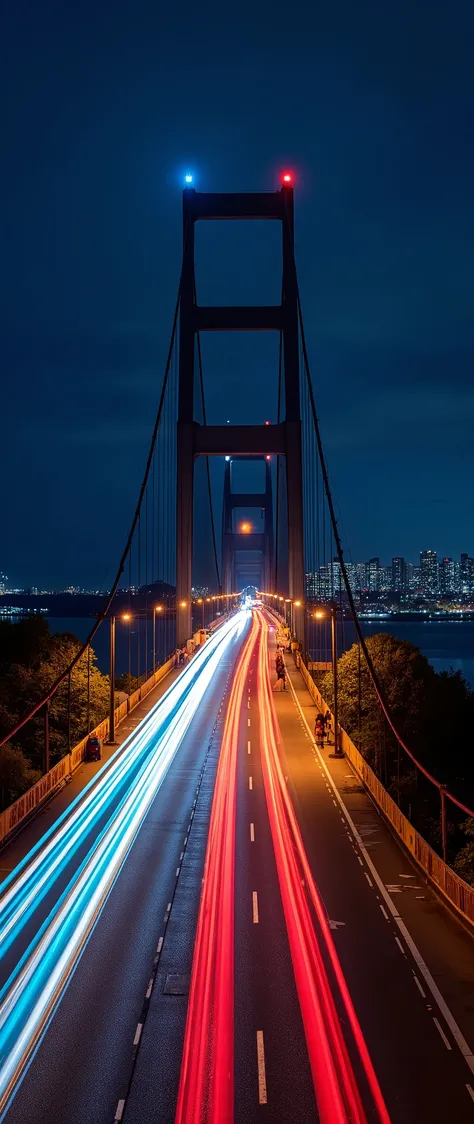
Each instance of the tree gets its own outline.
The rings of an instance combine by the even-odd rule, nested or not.
[[[474,716],[474,696],[460,674],[453,672],[437,674],[419,650],[410,643],[382,633],[366,639],[366,644],[396,729],[421,764],[442,783],[468,803],[474,798],[474,766],[470,745]],[[439,835],[439,796],[437,788],[423,777],[402,748],[383,715],[363,655],[360,662],[360,727],[359,722],[359,654],[357,643],[338,660],[338,694],[340,721],[389,791],[425,836],[437,846]],[[333,674],[326,674],[321,681],[321,692],[331,707],[333,702]],[[455,819],[454,811],[450,809],[451,820]]]
[[[0,731],[4,734],[43,697],[61,672],[66,668],[80,648],[80,642],[69,633],[51,635],[46,625],[46,634],[42,634],[40,643],[25,645],[21,654],[23,661],[6,668],[0,682]],[[87,732],[88,673],[90,694],[90,727],[94,726],[106,716],[109,696],[109,678],[101,674],[97,666],[95,654],[91,648],[89,670],[87,652],[83,654],[71,673],[70,681],[71,745],[76,744]],[[51,762],[58,760],[68,751],[68,678],[51,699],[49,717]],[[31,763],[42,768],[44,737],[44,710],[23,727],[15,737],[15,743],[29,758]]]
[[[6,743],[0,750],[0,783],[1,805],[2,810],[12,803],[41,778],[41,772],[32,769],[29,761],[21,751]]]
[[[469,840],[467,844],[459,850],[453,865],[455,871],[463,880],[474,886],[474,819],[469,817],[461,826],[462,830]]]

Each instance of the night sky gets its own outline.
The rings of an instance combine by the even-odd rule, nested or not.
[[[180,268],[182,174],[190,168],[202,190],[272,190],[284,165],[296,170],[296,242],[299,276],[317,403],[347,553],[355,559],[400,554],[415,560],[418,550],[429,547],[454,556],[474,549],[472,510],[474,394],[473,266],[474,256],[474,6],[471,0],[368,0],[327,3],[160,4],[155,1],[19,0],[4,10],[1,79],[3,88],[1,257],[2,507],[0,566],[16,585],[60,586],[69,583],[96,587],[110,581],[124,540],[143,466],[163,371]],[[277,226],[255,223],[250,234],[221,224],[199,227],[197,281],[200,301],[267,303],[279,298]],[[277,341],[270,336],[205,339],[204,352],[208,412],[210,422],[275,420]]]

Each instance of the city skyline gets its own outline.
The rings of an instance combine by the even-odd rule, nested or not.
[[[385,563],[378,554],[355,562],[345,556],[344,560],[352,588],[362,590],[410,590],[423,589],[426,593],[441,594],[445,592],[474,593],[474,557],[466,551],[460,552],[459,559],[428,548],[417,552],[418,559],[416,563],[400,554],[393,556]],[[108,591],[69,583],[63,586],[46,585],[42,587],[34,583],[23,586],[12,583],[6,574],[0,571],[0,597],[8,592],[29,592],[33,594],[59,593],[76,594],[100,594]],[[335,555],[332,560],[319,567],[313,573],[332,568],[333,574],[339,563]],[[210,588],[196,581],[192,589],[197,595]],[[306,580],[311,579],[311,572],[306,572]],[[379,575],[385,584],[380,584]]]

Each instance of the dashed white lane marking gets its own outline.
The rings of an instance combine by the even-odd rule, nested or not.
[[[162,935],[159,939],[156,950],[158,954],[160,953],[162,948],[163,943],[163,939]]]
[[[250,739],[247,744],[247,751],[249,755],[251,752],[251,744]]]
[[[474,1103],[474,1091],[471,1086],[470,1084],[466,1084],[466,1088],[470,1096]]]
[[[252,790],[253,788],[253,781],[251,775],[249,778],[249,789]]]
[[[413,973],[414,978],[416,985],[418,988],[424,1000],[425,998],[426,1000],[426,994],[423,989],[420,982],[417,977],[415,973]]]
[[[180,871],[180,867],[179,865],[176,869],[176,879],[179,875]]]
[[[263,1031],[259,1030],[256,1035],[257,1043],[258,1084],[259,1100],[260,1104],[267,1104],[267,1091],[266,1078],[265,1063],[264,1044]]]
[[[404,955],[405,957],[405,951],[398,936],[395,936],[395,941],[397,944],[403,956]]]
[[[248,707],[250,710],[250,705],[251,705],[250,701],[250,697],[248,700]]]
[[[140,1040],[141,1035],[143,1027],[143,1023],[138,1023],[133,1042],[133,1046],[137,1046]]]
[[[370,887],[373,888],[373,883],[368,873],[366,872],[365,871],[365,876],[367,880]]]
[[[450,1052],[452,1049],[452,1047],[439,1022],[437,1018],[433,1015],[433,1020],[446,1047]]]
[[[182,860],[184,855],[184,851],[182,851],[180,855],[180,863]]]
[[[383,915],[387,921],[389,920],[389,916],[384,907],[381,903],[380,906],[380,908],[383,914]]]
[[[252,915],[254,924],[259,924],[258,899],[257,893],[255,890],[252,894]]]
[[[146,1000],[150,998],[153,987],[153,979],[150,979],[146,994]]]
[[[443,997],[430,971],[408,929],[395,906],[376,868],[332,777],[325,762],[316,746],[315,751],[323,766],[325,773],[330,780],[335,795],[353,832],[367,866],[390,912],[395,923],[399,929],[421,974],[446,1022],[466,1063],[474,1075],[474,1054],[464,1036],[451,1011]],[[312,733],[304,715],[291,680],[289,680],[291,691],[297,707],[306,724],[308,731]]]
[[[250,727],[251,723],[251,721],[249,717],[248,719],[248,727]]]
[[[123,1113],[125,1105],[125,1100],[121,1098],[118,1102],[115,1116],[114,1120],[114,1124],[118,1124],[123,1118]]]
[[[250,823],[250,839],[253,843],[255,840],[254,824]]]
[[[357,856],[358,860],[361,866],[362,865],[363,867],[363,862],[361,858],[359,857],[361,856]]]

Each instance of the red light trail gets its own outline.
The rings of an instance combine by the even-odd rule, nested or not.
[[[258,633],[258,626],[255,619],[237,665],[227,712],[215,785],[204,871],[204,876],[196,936],[175,1124],[232,1124],[234,1113],[234,917],[236,778],[240,723],[244,688]]]
[[[365,1124],[366,1117],[342,1030],[307,898],[307,889],[316,916],[324,948],[328,954],[379,1121],[390,1124],[389,1117],[362,1032],[349,994],[331,935],[323,904],[314,881],[281,767],[277,745],[279,732],[270,683],[267,649],[268,627],[259,613],[261,624],[258,673],[262,766],[267,805],[293,965],[319,1112],[322,1124]]]

